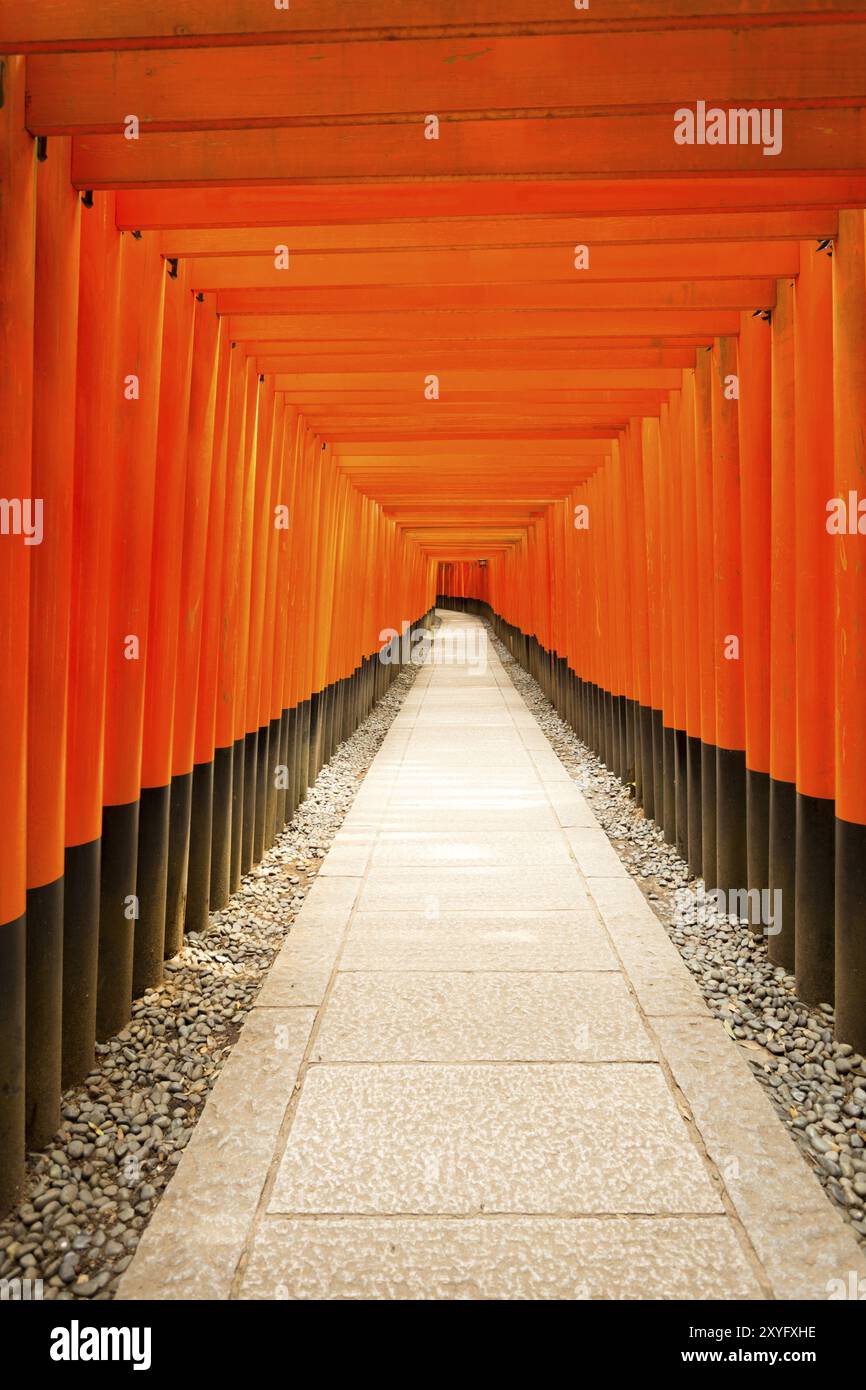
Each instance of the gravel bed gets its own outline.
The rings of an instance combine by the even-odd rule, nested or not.
[[[358,788],[418,671],[411,666],[400,674],[366,721],[332,756],[294,818],[224,910],[212,914],[208,933],[187,935],[183,950],[165,966],[165,981],[133,1004],[131,1024],[108,1043],[97,1045],[97,1064],[81,1086],[63,1094],[61,1126],[47,1151],[29,1156],[25,1191],[19,1207],[0,1221],[0,1279],[41,1281],[31,1296],[47,1299],[111,1299],[180,1157],[209,1093]]]
[[[661,830],[640,810],[624,785],[561,719],[535,680],[518,664],[490,629],[489,636],[512,681],[589,803],[627,868],[656,912],[701,990],[710,1011],[740,1045],[752,1071],[768,1093],[777,1112],[818,1180],[866,1245],[866,1062],[849,1044],[833,1041],[834,1009],[828,1004],[810,1007],[797,997],[794,977],[768,959],[764,940],[736,918],[721,916],[676,850],[665,842]]]

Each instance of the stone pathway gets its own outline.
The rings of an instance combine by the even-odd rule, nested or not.
[[[734,1043],[708,1012],[684,964],[490,647],[477,619],[444,612],[432,654],[382,745],[209,1100],[180,1164],[120,1286],[125,1299],[817,1298],[866,1276],[859,1247],[802,1161]]]

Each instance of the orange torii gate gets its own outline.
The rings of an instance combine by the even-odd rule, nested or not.
[[[767,945],[810,1002],[835,1002],[838,1036],[866,1049],[866,266],[866,20],[849,0],[606,0],[580,12],[563,0],[373,0],[357,14],[340,0],[292,0],[291,7],[169,0],[134,7],[117,0],[0,1],[0,343],[2,349],[0,789],[6,814],[0,862],[0,1203],[13,1199],[26,1147],[44,1144],[57,1124],[60,1091],[90,1069],[94,1043],[126,1025],[132,1003],[272,842],[337,742],[365,715],[395,668],[377,659],[384,631],[424,622],[436,599],[487,613],[581,735],[627,783],[709,888],[782,890],[783,914]],[[676,113],[697,105],[774,112],[780,145],[675,140]]]

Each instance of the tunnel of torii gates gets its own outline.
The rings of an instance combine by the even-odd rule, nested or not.
[[[845,0],[501,0],[140,0],[0,1],[0,540],[0,1203],[12,1201],[28,1148],[43,1147],[59,1123],[61,1089],[79,1081],[191,930],[203,930],[294,812],[319,767],[386,689],[408,644],[438,602],[484,614],[583,739],[619,775],[709,888],[783,890],[782,924],[766,945],[808,1002],[834,1002],[837,1036],[866,1051],[866,12]],[[716,138],[735,107],[750,142]]]

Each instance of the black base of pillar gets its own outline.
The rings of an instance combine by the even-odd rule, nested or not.
[[[48,1142],[59,1126],[60,1116],[62,1026],[62,985],[64,881],[60,878],[50,883],[27,891],[26,902],[26,989],[25,1132],[28,1149],[40,1149]]]
[[[746,779],[747,860],[748,888],[762,891],[769,888],[769,820],[770,780],[768,774],[747,768]],[[757,934],[762,934],[767,923],[751,920],[750,925]]]
[[[836,1035],[839,1040],[850,1043],[858,1053],[866,1053],[866,826],[835,819],[835,914],[836,930],[835,977]]]
[[[632,794],[634,794],[636,779],[636,748],[634,736],[635,722],[635,702],[621,696],[621,717],[623,733],[623,750],[624,762],[623,779]]]
[[[0,925],[0,1212],[6,1212],[14,1203],[23,1187],[25,1155],[25,915]]]
[[[270,729],[268,724],[259,728],[257,737],[256,758],[255,811],[253,845],[253,864],[260,862],[265,849],[265,828],[267,796],[270,762]]]
[[[167,785],[142,789],[140,801],[136,890],[139,901],[139,917],[135,925],[132,992],[134,998],[140,997],[147,989],[157,986],[162,978],[166,927],[171,787]]]
[[[698,737],[687,735],[686,748],[687,805],[688,811],[688,849],[686,857],[691,872],[698,877],[702,875],[703,856],[702,833],[702,785],[701,781],[702,745]]]
[[[701,843],[702,875],[706,889],[714,888],[718,885],[717,872],[716,819],[716,748],[701,741]]]
[[[323,713],[322,692],[315,692],[308,700],[306,713],[307,721],[305,745],[305,765],[301,777],[300,798],[302,802],[306,797],[308,788],[315,781],[318,761],[318,748],[322,736],[321,727]]]
[[[184,932],[206,932],[209,924],[210,898],[210,884],[214,763],[209,761],[194,765],[192,776],[189,853],[186,908],[184,919]]]
[[[62,1015],[62,1088],[66,1089],[82,1080],[93,1067],[95,1054],[97,978],[98,966],[101,839],[66,848],[64,866],[63,988]]]
[[[290,823],[294,817],[299,802],[299,777],[300,743],[302,727],[302,711],[300,705],[290,708],[288,733],[289,747],[288,761],[289,775],[286,797],[286,822]]]
[[[688,783],[687,752],[688,738],[685,729],[674,729],[675,813],[675,840],[677,851],[684,860],[688,861],[688,840],[689,836],[688,815]]]
[[[674,728],[663,724],[662,728],[663,748],[663,768],[664,786],[662,827],[665,840],[673,846],[676,842],[676,732]]]
[[[298,783],[298,796],[296,806],[300,805],[306,798],[310,783],[310,771],[313,754],[311,750],[312,738],[312,704],[311,699],[306,699],[301,706],[301,722],[299,742]]]
[[[265,788],[264,846],[267,850],[273,845],[276,834],[278,785],[283,779],[280,769],[282,762],[282,722],[280,717],[270,720],[268,739],[268,761]]]
[[[218,910],[225,906],[230,895],[231,840],[234,746],[215,748],[213,764],[213,796],[210,883],[210,910]]]
[[[139,803],[137,799],[132,803],[103,807],[100,889],[100,919],[96,1026],[98,1042],[106,1040],[126,1026],[131,1015],[134,936],[136,921],[136,893]]]
[[[245,784],[245,738],[238,738],[233,745],[232,756],[231,824],[229,890],[232,895],[239,890],[241,879],[242,839]]]
[[[337,692],[333,683],[326,687],[325,700],[324,740],[320,751],[320,761],[316,775],[330,758],[334,750],[336,739],[335,731],[337,704]]]
[[[275,836],[282,832],[287,819],[286,813],[290,772],[290,710],[283,709],[279,723],[279,752],[278,765],[280,769],[279,784],[276,792],[274,832]]]
[[[606,699],[607,711],[609,760],[608,765],[617,777],[622,778],[623,770],[623,764],[619,715],[619,701],[617,696],[607,692]]]
[[[796,796],[795,907],[795,966],[797,993],[809,1004],[832,1003],[834,998],[835,923],[834,910],[835,858],[835,809],[833,800],[808,796],[798,792]]]
[[[258,731],[246,734],[244,742],[244,782],[241,856],[240,867],[242,876],[248,874],[254,862],[254,846],[256,803],[256,788],[258,757]]]
[[[746,889],[748,876],[746,829],[746,774],[745,755],[744,751],[716,748],[716,790],[717,886],[724,890]]]
[[[641,786],[642,804],[646,817],[652,819],[655,815],[655,769],[653,743],[653,712],[650,707],[639,705],[639,714],[641,755]]]
[[[664,731],[662,711],[654,708],[651,711],[653,774],[653,802],[654,806],[653,817],[657,824],[662,826],[664,819],[665,793],[664,762]]]
[[[166,904],[166,924],[164,946],[165,959],[170,959],[182,949],[187,894],[192,790],[192,772],[175,776],[171,785],[170,812],[170,834]]]
[[[780,891],[782,916],[781,930],[767,937],[768,956],[792,974],[795,968],[795,899],[796,793],[794,784],[771,778],[769,801],[769,887],[772,895]]]
[[[604,691],[604,739],[605,755],[604,760],[608,768],[616,774],[618,763],[618,751],[615,727],[615,718],[614,697],[610,692]]]

